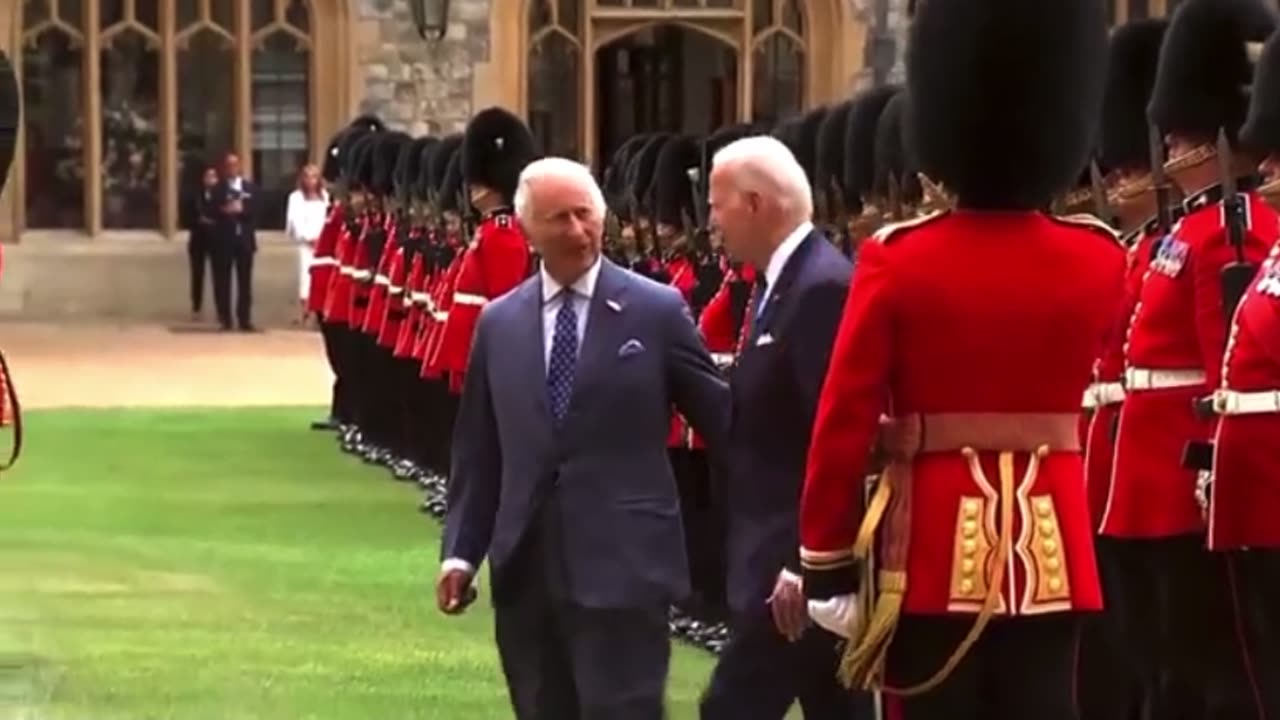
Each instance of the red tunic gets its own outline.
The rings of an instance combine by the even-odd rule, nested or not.
[[[1114,448],[1113,430],[1123,399],[1124,352],[1129,322],[1137,303],[1150,260],[1153,247],[1158,240],[1158,227],[1153,223],[1146,223],[1128,250],[1125,294],[1124,301],[1104,351],[1095,365],[1093,382],[1086,392],[1085,404],[1087,411],[1082,417],[1084,426],[1082,436],[1085,452],[1086,479],[1090,508],[1095,527],[1100,525],[1110,486]]]
[[[483,306],[517,286],[527,275],[529,264],[529,246],[513,215],[507,209],[487,215],[477,229],[475,239],[459,270],[450,308],[432,361],[440,370],[450,373],[451,384],[458,385],[466,368],[476,324]]]
[[[405,246],[398,244],[391,253],[385,253],[391,256],[387,271],[388,282],[381,321],[377,333],[377,345],[394,351],[403,324],[407,314],[404,304],[407,269],[405,261]]]
[[[686,302],[692,305],[693,294],[697,283],[697,278],[694,264],[689,258],[682,255],[674,257],[664,263],[664,268],[669,278],[669,284],[681,292]]]
[[[421,377],[428,379],[439,379],[445,374],[439,363],[439,346],[441,337],[453,303],[453,297],[457,280],[469,248],[462,246],[444,271],[437,274],[427,300],[428,312],[424,318],[424,328],[417,352],[422,362]]]
[[[1129,327],[1126,355],[1127,395],[1120,413],[1112,482],[1100,529],[1104,535],[1126,538],[1159,538],[1198,533],[1204,530],[1202,512],[1195,498],[1196,471],[1182,466],[1183,453],[1189,442],[1210,440],[1213,423],[1196,415],[1193,402],[1218,386],[1227,327],[1221,294],[1221,269],[1236,258],[1221,221],[1220,188],[1212,188],[1189,197],[1184,204],[1189,213],[1176,224],[1149,267]],[[1174,386],[1167,380],[1157,380],[1158,389],[1137,388],[1147,370],[1172,371],[1183,378]],[[1252,231],[1246,233],[1246,257],[1257,263],[1264,257],[1270,245]],[[1247,204],[1253,217],[1274,216],[1259,197],[1250,193]]]
[[[338,262],[335,254],[345,221],[344,207],[336,203],[331,209],[315,245],[313,259],[308,271],[310,280],[306,309],[309,313],[323,314],[326,299]]]
[[[391,265],[395,255],[394,240],[396,224],[389,214],[383,226],[386,237],[375,271],[370,292],[368,309],[362,324],[362,333],[378,338],[387,312],[387,301],[390,285]]]
[[[1231,550],[1248,547],[1274,549],[1280,545],[1280,411],[1220,415],[1215,435],[1215,449],[1209,517],[1209,549]],[[1237,309],[1224,358],[1221,387],[1229,391],[1276,394],[1272,401],[1280,401],[1280,244],[1275,246]],[[1256,208],[1252,226],[1261,236],[1279,236],[1275,214]]]
[[[425,307],[426,284],[428,279],[425,269],[424,251],[415,253],[404,284],[405,292],[402,303],[407,316],[400,329],[393,353],[393,358],[412,359],[414,347],[423,318]]]
[[[811,598],[856,590],[852,549],[865,512],[862,480],[884,411],[896,414],[972,413],[1074,415],[1122,300],[1125,258],[1110,231],[1036,213],[987,213],[955,211],[885,228],[862,247],[816,416],[800,510],[801,558]],[[917,455],[912,462],[910,532],[903,537],[881,537],[882,546],[905,544],[906,585],[903,611],[909,614],[977,613],[986,590],[975,591],[970,578],[990,582],[1002,502],[1013,503],[1013,534],[1006,546],[1008,574],[999,589],[998,615],[1020,615],[1100,608],[1101,598],[1080,451],[1050,451],[1030,478],[1028,452],[1013,455],[1014,496],[1000,498],[998,452],[980,451],[974,456],[983,473],[975,473],[960,450]],[[1046,529],[1057,539],[1051,550],[1040,535]]]
[[[350,303],[350,309],[348,319],[348,327],[353,330],[361,330],[367,310],[373,283],[373,270],[370,266],[367,247],[370,226],[366,225],[356,242],[352,253]]]
[[[323,315],[326,321],[345,325],[350,320],[352,293],[352,274],[354,270],[356,243],[350,224],[344,224],[340,230],[334,253],[337,263],[337,272],[332,273],[330,285],[326,295]]]

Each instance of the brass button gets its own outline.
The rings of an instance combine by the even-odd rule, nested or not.
[[[974,518],[977,516],[979,509],[978,501],[973,499],[967,499],[963,501],[962,506],[963,513],[965,518]]]
[[[1045,498],[1037,499],[1036,506],[1036,511],[1039,516],[1047,518],[1052,514],[1052,507],[1050,501]]]
[[[1048,539],[1043,542],[1043,547],[1044,553],[1048,556],[1056,555],[1058,551],[1058,545],[1055,539]]]
[[[1062,588],[1062,582],[1061,578],[1055,576],[1048,579],[1047,584],[1050,591],[1055,593],[1060,591]]]
[[[965,576],[969,576],[973,575],[976,569],[976,562],[972,559],[966,558],[962,560],[962,572]]]
[[[977,522],[970,520],[962,522],[962,534],[967,538],[972,538],[976,536],[977,532]]]
[[[1057,557],[1050,557],[1046,559],[1045,564],[1046,569],[1051,572],[1056,572],[1060,570],[1061,566],[1061,560]]]
[[[1053,522],[1050,520],[1042,520],[1039,524],[1040,533],[1047,538],[1052,536],[1055,528]]]
[[[961,581],[960,586],[961,593],[965,595],[969,595],[973,593],[974,589],[974,582],[968,579],[966,579]]]
[[[967,539],[962,542],[962,550],[965,556],[971,556],[975,554],[977,549],[977,544],[975,540]]]

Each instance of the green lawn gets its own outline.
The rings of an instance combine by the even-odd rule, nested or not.
[[[445,619],[434,611],[431,586],[437,562],[438,524],[417,512],[415,490],[338,453],[331,436],[306,430],[314,411],[291,409],[216,411],[57,411],[28,413],[28,447],[18,469],[0,478],[0,718],[184,719],[511,718],[496,658],[486,598],[463,619]],[[691,718],[713,660],[702,651],[679,647],[669,688],[673,718]]]

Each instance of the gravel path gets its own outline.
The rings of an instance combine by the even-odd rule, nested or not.
[[[258,334],[220,333],[197,327],[176,328],[0,323],[0,348],[7,357],[24,408],[89,407],[123,407],[328,405],[331,377],[318,331],[282,330]]]

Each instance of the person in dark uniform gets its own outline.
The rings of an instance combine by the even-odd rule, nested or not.
[[[219,211],[212,203],[213,195],[219,183],[219,175],[217,167],[207,166],[201,173],[199,186],[191,189],[186,198],[183,216],[189,233],[187,249],[189,262],[191,314],[194,320],[201,316],[204,296],[206,268],[212,268],[214,264],[213,256],[216,242],[215,231]],[[219,317],[223,315],[220,310]]]
[[[230,313],[233,273],[235,290],[235,319],[241,332],[250,332],[256,329],[252,323],[252,294],[254,258],[257,252],[256,219],[257,186],[242,175],[239,157],[232,152],[223,157],[221,177],[212,194],[212,205],[217,216],[213,231],[215,239],[214,260],[214,290],[219,312],[219,320],[224,330],[231,330],[233,326]]]
[[[860,249],[816,414],[800,505],[800,558],[810,615],[819,625],[847,638],[839,674],[849,686],[882,691],[889,717],[904,720],[1074,720],[1074,662],[1079,618],[1102,607],[1077,434],[1079,405],[1092,366],[1121,301],[1125,257],[1114,233],[1097,221],[1052,217],[1042,210],[1075,181],[1093,146],[1102,102],[1108,24],[1103,0],[930,0],[917,8],[908,43],[910,130],[922,169],[957,195],[957,210],[884,227]],[[879,453],[885,469],[869,499],[863,477]]]

